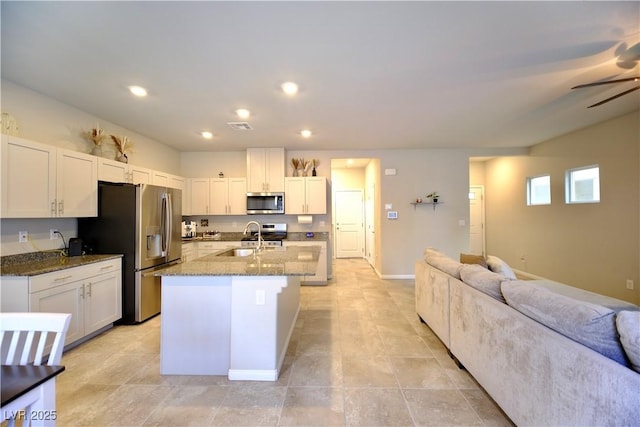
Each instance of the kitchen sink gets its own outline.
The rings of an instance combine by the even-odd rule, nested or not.
[[[255,252],[254,248],[234,248],[227,250],[218,254],[216,255],[218,256],[235,257],[243,257],[253,255]]]
[[[251,247],[242,247],[238,248],[231,248],[217,254],[215,256],[236,257],[244,257],[256,254],[255,253],[255,248]],[[263,247],[259,253],[258,251],[258,255],[266,253],[284,249],[283,247]]]

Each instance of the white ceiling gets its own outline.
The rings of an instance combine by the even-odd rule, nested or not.
[[[290,150],[332,150],[449,147],[524,147],[640,108],[640,90],[590,110],[585,107],[634,86],[632,82],[571,91],[577,84],[639,75],[640,48],[640,2],[86,2],[1,2],[1,73],[2,77],[183,151],[241,150],[247,147],[283,146]],[[233,111],[241,106],[252,110],[251,131],[233,130],[225,123],[238,120]],[[300,93],[294,99],[284,96],[278,86],[289,79],[300,84]],[[151,94],[142,100],[132,97],[125,88],[133,83],[147,87]],[[212,130],[215,139],[206,142],[198,135],[201,130]],[[297,134],[303,128],[312,129],[315,135],[306,141]]]

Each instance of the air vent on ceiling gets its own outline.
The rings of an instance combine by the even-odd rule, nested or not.
[[[248,122],[228,122],[227,124],[232,128],[236,130],[252,130],[252,128],[249,124]]]

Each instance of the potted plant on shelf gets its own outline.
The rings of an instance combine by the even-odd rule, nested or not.
[[[427,200],[428,199],[431,199],[434,204],[437,204],[438,202],[439,197],[436,191],[433,192],[426,195]]]

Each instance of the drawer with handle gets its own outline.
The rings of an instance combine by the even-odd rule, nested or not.
[[[119,258],[110,260],[98,262],[77,267],[73,267],[49,273],[33,276],[29,278],[29,293],[32,293],[52,288],[84,279],[113,271],[119,270],[121,260]]]

